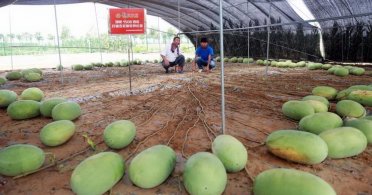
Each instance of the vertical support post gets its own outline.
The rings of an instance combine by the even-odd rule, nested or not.
[[[346,31],[343,30],[343,27],[342,29],[342,38],[341,47],[342,45],[341,53],[342,57],[341,55],[342,59],[342,64],[344,61],[344,36]]]
[[[224,50],[223,31],[223,0],[219,0],[219,9],[220,27],[220,32],[219,30],[220,38],[220,45],[221,63],[221,116],[222,122],[221,120],[222,126],[222,133],[225,134],[226,132],[225,113],[225,97],[224,92],[225,94],[224,87]]]
[[[267,35],[267,48],[266,61],[267,59],[265,71],[265,76],[268,76],[268,67],[269,59],[270,43],[270,27],[268,26],[267,29],[268,34]],[[271,10],[272,4],[271,0],[268,2],[270,3],[269,10],[268,24],[269,26],[271,23]]]
[[[130,91],[130,95],[132,95],[132,86],[131,71],[131,58],[133,61],[133,52],[131,57],[132,47],[132,38],[130,34],[129,36],[129,41],[128,45],[129,43],[128,52],[128,61],[129,77]]]
[[[102,45],[100,35],[99,26],[97,12],[96,6],[96,2],[94,2],[95,18],[96,20],[97,34],[99,42],[99,50],[101,63],[103,63],[102,53],[101,46]]]
[[[180,33],[180,1],[182,0],[178,0],[178,33]]]
[[[60,74],[61,82],[62,86],[64,82],[63,72],[63,68],[64,69],[62,65],[61,54],[60,45],[60,41],[58,25],[57,11],[56,6],[56,0],[53,0],[54,6],[55,21],[56,29],[57,44],[59,60],[59,64],[58,68],[60,69]]]
[[[196,34],[195,39],[195,51],[198,47],[198,36]]]
[[[131,58],[134,63],[133,47],[133,37],[132,36],[134,35],[130,35],[130,44]]]
[[[250,30],[249,28],[246,30],[248,31],[247,36],[247,52],[248,64],[250,64],[249,60],[250,56]],[[247,16],[247,22],[249,18],[249,16],[248,18],[249,8],[249,0],[247,0],[247,14],[246,12]],[[249,21],[248,23],[248,27],[249,27],[250,27],[249,25]]]
[[[5,43],[5,35],[2,37],[3,41],[3,55],[6,56]]]
[[[132,95],[132,86],[131,71],[131,57],[133,62],[133,52],[131,56],[132,48],[132,35],[128,35],[128,63],[129,79],[130,91],[130,95]],[[128,9],[130,7],[129,4],[129,0],[128,1],[128,7],[127,5]]]
[[[348,34],[348,48],[347,57],[347,61],[349,61],[349,58],[350,46],[351,32],[351,30]]]
[[[158,38],[159,52],[161,52],[160,38],[160,18],[159,15],[157,19],[159,20],[157,20],[158,24],[158,33],[157,31],[158,35]]]
[[[363,37],[367,36],[366,33],[366,31],[363,31],[362,36],[362,45],[361,43],[362,47],[362,57],[361,55],[362,60],[360,61],[364,62],[364,40],[365,38]],[[363,27],[364,29],[364,26]]]
[[[147,52],[149,52],[148,41],[148,29],[146,24],[146,29],[145,33],[146,43]]]
[[[13,46],[12,42],[13,44],[12,32],[11,13],[11,9],[12,5],[10,5],[9,8],[9,23],[10,39],[10,53],[11,65],[11,69],[12,71],[14,67],[13,60]]]

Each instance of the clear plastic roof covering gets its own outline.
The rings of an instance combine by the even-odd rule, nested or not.
[[[142,7],[147,9],[148,14],[161,17],[178,28],[178,5],[180,5],[180,27],[181,31],[209,30],[211,27],[218,28],[219,24],[219,0],[166,0],[104,0],[98,1],[78,0],[5,0],[0,2],[0,6],[4,6],[9,4],[30,5],[57,4],[77,3],[88,2],[95,2],[120,7]],[[267,19],[270,13],[272,23],[287,23],[304,20],[297,14],[289,3],[285,0],[271,0],[271,14],[270,11],[270,0],[224,0],[224,18],[226,23],[229,28],[246,27],[250,22],[252,26],[268,24]],[[319,19],[342,16],[347,16],[355,14],[362,14],[372,12],[372,0],[304,0],[305,3],[316,18]],[[348,18],[337,22],[341,25],[346,25],[350,23],[354,24],[360,21],[367,22],[371,18],[368,16],[354,18]],[[327,27],[333,25],[333,20],[320,22],[322,27]],[[303,27],[311,27],[307,23]]]
[[[175,26],[178,27],[178,2],[180,5],[180,27],[181,31],[193,31],[202,29],[206,30],[210,29],[212,25],[217,29],[219,25],[219,0],[212,0],[210,1],[202,0],[128,0],[103,0],[94,2],[120,7],[142,7],[147,9],[148,14],[161,17],[166,21]],[[224,18],[230,28],[245,27],[251,22],[251,25],[262,25],[267,24],[269,15],[271,15],[272,22],[279,22],[284,23],[303,20],[292,8],[285,0],[271,0],[272,2],[271,13],[269,0],[250,0],[247,5],[248,0],[224,0]],[[21,0],[15,1],[6,0],[0,3],[3,6],[14,2],[14,4],[30,5],[53,4],[54,0]],[[57,4],[88,2],[93,2],[95,1],[73,0],[55,0]]]
[[[336,17],[345,16],[356,15],[361,14],[365,16],[361,17],[358,17],[342,19],[337,21],[341,26],[354,25],[360,23],[364,23],[366,24],[371,22],[372,16],[371,18],[372,10],[372,0],[304,0],[305,3],[310,10],[317,19]],[[322,27],[327,27],[332,26],[334,22],[332,19],[328,21],[320,22]]]

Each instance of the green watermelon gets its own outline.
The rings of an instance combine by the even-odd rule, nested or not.
[[[30,73],[29,73],[24,76],[24,79],[29,82],[37,82],[41,80],[42,80],[42,76],[38,73],[32,73],[34,72]]]
[[[33,145],[25,144],[16,144],[4,148],[0,150],[0,174],[7,176],[15,176],[34,171],[40,168],[43,164],[45,159],[45,155],[43,151],[38,147]]]
[[[368,144],[372,144],[372,120],[367,120],[369,119],[361,118],[363,119],[358,119],[350,120],[346,121],[344,126],[349,127],[353,127],[363,132],[367,139]]]
[[[349,70],[345,68],[337,68],[334,70],[334,74],[337,76],[344,77],[348,75],[349,75]]]
[[[356,90],[357,91],[352,91],[348,96],[347,98],[351,100],[353,100],[357,102],[366,106],[368,106],[372,107],[372,91]]]
[[[315,87],[312,91],[312,94],[317,96],[321,96],[327,98],[328,100],[332,100],[336,97],[337,93],[337,90],[335,88],[327,86],[319,86]]]
[[[255,178],[253,186],[253,191],[254,195],[336,195],[336,193],[332,187],[325,181],[319,177],[309,173],[303,171],[292,169],[278,168],[267,170],[261,173]]]
[[[242,143],[234,137],[229,135],[220,135],[215,138],[215,139],[212,144],[212,148],[213,154],[215,154],[221,161],[226,169],[227,172],[238,172],[245,168],[246,163],[247,165],[248,157],[248,153],[246,149]]]
[[[366,110],[362,105],[357,102],[350,100],[341,100],[343,101],[339,101],[336,106],[336,113],[342,117],[352,117],[357,118],[364,117],[366,114]]]
[[[273,154],[281,158],[291,161],[304,164],[317,164],[322,162],[327,156],[328,152],[328,148],[326,143],[318,136],[311,133],[294,130],[279,130],[275,131],[268,136],[266,140],[266,145],[269,151]]]
[[[315,100],[304,100],[307,102],[311,104],[311,105],[314,109],[315,113],[323,112],[327,112],[328,111],[328,107],[323,103],[319,101]]]
[[[48,146],[57,146],[62,144],[66,142],[73,136],[75,132],[75,128],[76,128],[74,123],[68,120],[60,120],[48,124],[41,129],[40,134],[40,139],[42,143]]]
[[[52,111],[55,106],[59,104],[68,101],[64,98],[51,98],[46,100],[45,100],[41,102],[40,109],[41,114],[46,117],[51,117],[52,115]]]
[[[355,128],[351,127],[339,127],[341,128],[330,129],[323,132],[318,135],[328,144],[328,157],[337,159],[355,156],[361,153],[366,149],[367,145],[367,139],[365,135],[359,130]]]
[[[23,100],[28,100],[41,101],[44,97],[44,95],[43,91],[38,88],[34,87],[26,89],[21,93],[20,98]]]
[[[12,119],[19,120],[28,119],[36,117],[40,115],[40,103],[36,101],[30,100],[18,100],[20,101],[16,101],[10,104],[7,109],[7,113]]]
[[[121,149],[125,147],[131,143],[135,137],[136,133],[136,127],[134,123],[128,120],[120,120],[112,123],[106,127],[103,134],[105,143],[111,148],[116,149]]]
[[[4,85],[7,81],[7,79],[3,77],[0,77],[0,85]]]
[[[15,92],[8,90],[0,90],[0,108],[6,107],[10,104],[17,100],[17,94]]]
[[[309,95],[307,96],[306,96],[301,100],[314,100],[319,101],[323,103],[324,103],[328,108],[330,104],[328,100],[327,99],[327,98],[321,96]]]
[[[125,171],[125,164],[123,158],[119,154],[112,152],[102,152],[91,156],[84,160],[76,167],[72,173],[70,181],[71,187],[73,192],[79,195],[98,195],[103,194],[107,191],[111,189],[123,176]]]
[[[310,103],[303,101],[292,100],[283,104],[282,109],[283,114],[288,117],[295,120],[299,120],[306,116],[316,113],[313,107]]]
[[[77,119],[81,114],[81,110],[80,105],[75,102],[71,102],[67,101],[69,102],[64,102],[56,105],[53,109],[52,112],[52,116],[53,120],[72,120],[70,121]]]
[[[300,130],[306,131],[311,133],[318,134],[326,130],[335,128],[340,127],[344,124],[341,118],[336,114],[329,112],[320,112],[322,113],[317,113],[305,117],[300,120],[299,125]]]
[[[14,72],[10,72],[6,74],[6,79],[11,80],[18,80],[22,78],[22,76],[21,72],[17,71],[12,71]]]
[[[152,188],[157,186],[164,182],[169,176],[172,172],[175,167],[176,163],[176,155],[172,148],[164,145],[157,145],[146,149],[134,157],[129,166],[129,178],[136,186],[147,189],[148,188]]]
[[[189,194],[194,195],[219,195],[223,193],[225,189],[227,182],[227,176],[225,168],[222,162],[214,155],[210,153],[206,152],[198,152],[190,157],[186,162],[183,174],[183,182],[186,189]]]

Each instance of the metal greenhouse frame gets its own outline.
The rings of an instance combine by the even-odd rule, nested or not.
[[[257,29],[266,29],[267,33],[266,41],[260,40],[266,43],[266,60],[270,60],[270,44],[297,52],[301,52],[307,55],[315,55],[284,46],[280,44],[271,43],[271,27],[282,27],[298,25],[300,24],[307,28],[314,28],[320,31],[324,29],[332,28],[330,22],[342,20],[341,28],[346,28],[345,23],[357,26],[359,21],[370,21],[369,18],[372,14],[371,10],[372,6],[372,0],[361,0],[357,1],[351,0],[340,1],[328,0],[304,0],[304,2],[314,15],[315,19],[305,20],[298,15],[287,1],[283,0],[215,0],[210,1],[188,0],[173,0],[169,1],[151,0],[120,1],[116,0],[101,1],[69,0],[60,1],[54,0],[25,0],[11,1],[9,0],[0,2],[0,6],[12,4],[25,5],[41,5],[45,4],[54,5],[54,14],[57,37],[57,42],[59,61],[59,65],[62,66],[58,24],[57,4],[69,3],[94,2],[95,19],[97,28],[97,34],[100,38],[100,33],[97,16],[96,3],[103,3],[114,6],[121,7],[142,7],[147,9],[149,14],[160,17],[171,24],[178,27],[178,35],[197,36],[201,34],[215,33],[219,33],[219,41],[221,61],[221,122],[222,132],[226,134],[224,83],[224,35],[236,31],[247,31],[247,53],[248,59],[251,55],[250,50],[250,31]],[[128,35],[128,60],[133,59],[132,38]],[[228,18],[232,23],[241,25],[241,27],[233,27],[224,29],[224,23]],[[320,28],[309,25],[314,22],[320,23]],[[100,43],[99,48],[101,63],[102,61],[102,46]],[[60,71],[61,82],[63,85],[63,67]],[[268,64],[266,64],[265,72],[265,76],[268,76]],[[252,21],[257,23],[261,22],[261,25],[249,25]],[[10,32],[12,31],[11,20],[9,16],[9,26]],[[272,22],[272,18],[276,19],[279,18],[280,22]],[[11,53],[11,62],[13,70],[13,57]],[[130,91],[132,91],[131,82],[130,78]],[[160,48],[160,37],[159,39],[159,50]],[[158,30],[160,30],[158,21]],[[129,67],[128,65],[130,75],[130,64]],[[342,52],[342,60],[344,55]]]

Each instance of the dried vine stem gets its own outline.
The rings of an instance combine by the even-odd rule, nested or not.
[[[246,173],[247,173],[247,174],[249,178],[252,182],[253,184],[254,180],[250,173],[249,172],[248,167],[247,169],[247,164],[244,168]]]
[[[163,108],[168,104],[164,103],[159,107],[152,113],[151,113],[150,117],[143,122],[137,125],[137,126],[141,126],[147,124],[158,111],[161,111],[159,110]],[[173,102],[176,96],[173,96],[171,100],[169,101],[172,102]]]
[[[197,126],[195,125],[199,122],[200,118],[198,117],[196,121],[194,122],[193,126],[192,126],[186,130],[186,134],[184,140],[181,151],[182,156],[187,159],[188,158],[184,153],[184,151],[187,140],[189,132],[189,131],[195,127]]]
[[[146,143],[148,139],[154,136],[159,133],[159,132],[163,130],[168,126],[170,121],[174,118],[175,114],[175,113],[177,109],[173,109],[175,110],[173,111],[171,119],[167,121],[165,125],[161,128],[157,130],[149,135],[146,136],[143,140],[139,142],[134,150],[134,151],[131,152],[125,160],[126,161],[128,161],[137,151],[142,144]]]
[[[240,136],[236,135],[235,136],[248,141],[260,144],[264,144],[264,142],[257,141],[252,139]]]
[[[63,163],[80,155],[90,150],[91,149],[90,145],[82,150],[75,153],[71,155],[66,158],[60,160],[51,164],[47,165],[36,170],[31,172],[25,173],[24,174],[13,177],[13,179],[17,179],[33,174],[44,170],[57,165]],[[96,145],[103,143],[103,140],[99,142]]]
[[[189,110],[188,106],[186,106],[187,108],[185,112],[185,114],[181,121],[179,122],[177,126],[172,135],[168,141],[166,145],[169,145],[173,138],[175,137],[176,133],[178,130],[180,126],[185,120],[188,115],[187,114],[187,113]],[[189,103],[188,105],[190,105]]]
[[[209,135],[208,131],[214,135],[216,138],[216,133],[210,128],[208,124],[205,120],[206,119],[201,118],[200,115],[202,112],[205,117],[206,115],[204,109],[204,108],[201,102],[195,95],[192,91],[189,86],[187,86],[189,91],[196,101],[197,101],[199,106],[201,110],[198,114],[198,116],[203,123],[204,128],[206,129],[206,133],[208,137],[211,141],[212,143],[212,140],[210,136]]]

